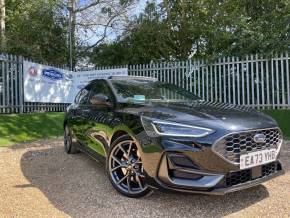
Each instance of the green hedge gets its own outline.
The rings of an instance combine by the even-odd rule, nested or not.
[[[290,110],[263,110],[262,112],[266,113],[267,114],[273,118],[277,121],[280,127],[283,132],[283,134],[286,139],[290,139]]]

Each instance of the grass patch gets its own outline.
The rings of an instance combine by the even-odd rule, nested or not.
[[[47,138],[52,138],[62,136],[63,132],[63,123],[64,113],[49,112],[49,113],[20,114],[4,115],[0,115],[0,147],[8,146],[22,142],[24,142]],[[283,132],[285,138],[290,139],[290,110],[263,110],[263,112],[269,115],[275,119],[278,123]]]
[[[64,113],[49,112],[49,113],[20,114],[4,115],[0,115],[0,147],[12,145],[17,143],[30,141],[47,138],[52,138],[60,136],[63,134],[63,125]]]
[[[281,129],[285,138],[290,139],[290,110],[265,110],[261,111],[268,115],[275,119],[279,125],[279,126]]]

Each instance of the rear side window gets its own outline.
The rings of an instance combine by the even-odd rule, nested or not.
[[[79,103],[80,95],[81,97],[82,90],[80,90],[77,95],[76,94],[75,101],[74,101],[77,105]]]
[[[105,81],[99,80],[101,81],[97,81],[92,84],[91,85],[90,89],[91,91],[91,95],[89,96],[98,95],[103,95],[108,97],[110,102],[112,102],[114,97],[113,98],[113,94],[110,88]]]
[[[85,88],[86,89],[82,89],[77,95],[75,99],[75,103],[78,104],[86,104],[88,101],[89,95],[89,91]]]

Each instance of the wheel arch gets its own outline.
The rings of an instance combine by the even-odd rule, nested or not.
[[[128,135],[132,137],[133,138],[131,135],[131,134],[124,130],[119,130],[115,131],[111,137],[110,142],[109,140],[109,145],[110,145],[116,140],[120,137],[126,135]]]

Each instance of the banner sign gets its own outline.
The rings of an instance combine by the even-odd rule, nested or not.
[[[125,76],[129,74],[127,68],[100,70],[78,72],[74,72],[53,67],[39,64],[27,61],[23,61],[24,83],[24,101],[27,102],[55,103],[72,103],[78,91],[91,81],[91,80],[96,79],[104,79],[110,76]]]
[[[73,76],[72,72],[65,70],[35,63],[26,61],[23,62],[24,82],[24,101],[27,102],[55,103],[68,103],[72,102],[72,90],[74,89],[73,84]]]
[[[98,79],[106,79],[111,76],[127,76],[128,74],[128,69],[126,68],[119,68],[115,69],[109,69],[101,70],[85,71],[75,72],[74,75],[74,84],[77,90],[84,88],[91,80]]]

